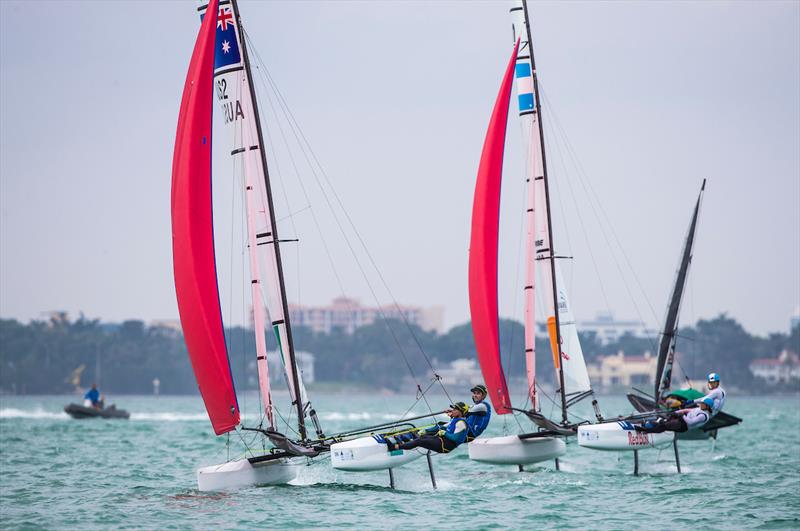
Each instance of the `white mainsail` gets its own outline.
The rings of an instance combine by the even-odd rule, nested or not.
[[[528,208],[526,213],[528,230],[526,261],[525,309],[526,343],[526,359],[528,363],[529,386],[533,385],[531,374],[535,377],[534,334],[535,323],[534,318],[534,269],[538,271],[543,298],[546,302],[546,317],[556,371],[562,368],[564,380],[564,394],[567,400],[580,397],[592,390],[574,318],[571,311],[566,290],[550,237],[550,215],[546,185],[544,145],[542,140],[540,118],[538,114],[534,83],[535,70],[531,58],[532,52],[527,33],[524,7],[521,0],[516,2],[511,11],[515,38],[521,39],[516,66],[516,83],[524,149],[526,153],[526,179],[528,183]],[[556,318],[553,285],[554,276],[557,289],[558,311],[558,334],[555,328]],[[556,344],[560,336],[561,346]]]

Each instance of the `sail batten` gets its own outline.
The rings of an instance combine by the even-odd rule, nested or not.
[[[478,171],[472,213],[471,238],[469,258],[469,294],[472,329],[480,366],[491,401],[498,415],[510,413],[511,402],[500,355],[497,283],[498,279],[498,255],[500,196],[506,131],[513,76],[519,41],[517,41],[507,66],[495,104],[485,139]]]
[[[173,161],[171,207],[174,276],[177,302],[186,345],[193,368],[213,429],[217,435],[230,431],[239,424],[240,416],[226,346],[219,296],[214,245],[212,200],[211,193],[211,164],[214,49],[215,41],[215,21],[210,19],[201,24],[188,70],[179,113]],[[215,9],[217,4],[215,0],[209,4]]]

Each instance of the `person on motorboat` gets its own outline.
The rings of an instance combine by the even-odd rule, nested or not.
[[[93,383],[90,390],[85,393],[84,398],[85,404],[96,409],[102,409],[102,403],[100,394],[96,383]]]
[[[466,441],[469,428],[465,416],[470,408],[463,402],[457,402],[451,405],[447,413],[451,420],[444,429],[438,425],[420,430],[418,437],[410,441],[397,444],[387,441],[389,452],[397,449],[408,450],[419,447],[439,453],[448,453]]]
[[[469,428],[469,432],[467,436],[467,442],[470,442],[482,434],[488,425],[491,418],[491,406],[486,402],[487,390],[483,384],[478,384],[471,388],[472,398],[474,403],[469,409],[466,414],[466,421]]]
[[[667,418],[660,418],[654,421],[648,421],[641,425],[634,425],[636,431],[651,433],[661,433],[665,431],[671,431],[680,433],[685,432],[691,429],[700,428],[709,421],[712,415],[713,400],[710,398],[706,398],[694,402],[693,407],[679,410],[673,413]]]

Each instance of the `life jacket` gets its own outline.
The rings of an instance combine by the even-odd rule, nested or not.
[[[490,404],[484,400],[485,401],[478,402],[485,405],[487,409],[485,415],[481,415],[467,412],[466,420],[469,430],[467,437],[467,442],[470,442],[482,434],[490,422],[492,410]]]
[[[454,444],[453,449],[467,440],[470,431],[469,424],[465,418],[462,417],[452,418],[446,429],[444,437]],[[457,433],[455,432],[458,422],[465,422],[465,429]],[[448,451],[453,448],[447,448]]]

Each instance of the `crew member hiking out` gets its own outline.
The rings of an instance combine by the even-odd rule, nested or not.
[[[470,442],[482,434],[490,422],[492,410],[490,404],[486,401],[487,389],[483,384],[479,384],[471,388],[472,398],[474,403],[469,409],[465,417],[469,430],[467,437],[467,442]]]
[[[711,418],[712,414],[713,400],[710,398],[705,398],[700,401],[693,404],[698,407],[693,407],[676,411],[668,419],[660,418],[656,421],[648,421],[642,425],[635,425],[636,431],[651,433],[660,433],[666,431],[671,431],[681,433],[696,428],[700,428]]]
[[[446,428],[441,430],[438,425],[421,431],[420,436],[413,440],[396,445],[391,442],[387,442],[388,450],[392,451],[397,449],[408,450],[420,447],[439,453],[448,453],[466,441],[469,428],[464,417],[469,408],[464,402],[457,402],[449,407],[448,414],[451,419]]]

